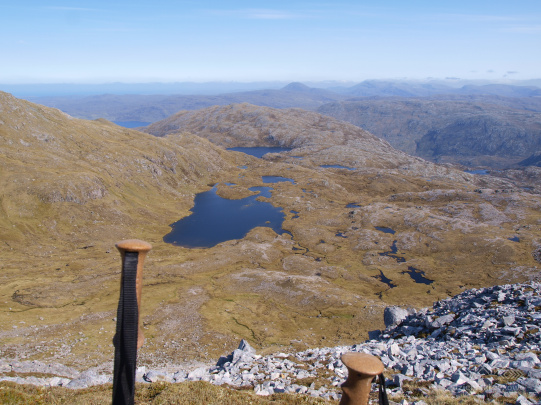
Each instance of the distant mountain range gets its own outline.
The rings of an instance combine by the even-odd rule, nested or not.
[[[373,97],[377,96],[382,97],[390,96],[411,97],[422,97],[446,94],[469,95],[494,95],[510,97],[528,97],[541,96],[541,88],[534,86],[521,86],[505,84],[486,84],[480,85],[468,84],[458,87],[453,87],[441,82],[428,82],[426,83],[372,80],[368,80],[348,88],[334,89],[340,93],[355,97]]]
[[[289,108],[296,107],[310,110],[314,110],[325,103],[347,99],[349,97],[328,90],[312,88],[298,83],[292,83],[280,89],[271,89],[213,95],[114,95],[110,94],[82,97],[58,97],[36,98],[31,101],[59,109],[75,117],[87,119],[105,118],[111,121],[133,121],[154,122],[168,117],[182,110],[195,110],[212,106],[246,102],[251,104],[279,108]]]
[[[541,88],[533,85],[487,84],[468,84],[452,86],[445,82],[433,81],[427,83],[372,80],[368,80],[353,86],[345,87],[313,88],[301,83],[295,82],[278,89],[255,90],[214,95],[119,95],[108,94],[83,97],[59,97],[35,98],[36,102],[59,109],[75,117],[90,119],[103,118],[126,125],[132,122],[137,126],[162,120],[181,111],[191,111],[216,106],[244,103],[273,108],[300,108],[317,112],[352,123],[388,141],[397,149],[438,162],[451,162],[474,166],[506,167],[526,160],[531,154],[541,150]]]
[[[194,110],[211,106],[247,102],[251,104],[279,108],[299,108],[314,110],[326,103],[334,101],[341,101],[357,97],[423,97],[439,95],[523,97],[541,97],[541,88],[533,86],[526,86],[495,84],[477,85],[469,84],[459,87],[454,87],[444,83],[435,81],[426,83],[368,80],[348,88],[337,86],[325,88],[314,88],[298,82],[294,82],[282,87],[214,94],[171,94],[162,87],[158,87],[155,94],[103,94],[87,96],[30,97],[30,101],[59,109],[77,118],[91,119],[104,118],[113,121],[137,121],[154,122],[165,118],[181,110]]]
[[[75,96],[80,97],[94,95],[110,94],[123,95],[129,94],[146,95],[215,95],[236,92],[242,92],[266,89],[280,89],[287,85],[290,81],[267,81],[249,82],[227,81],[216,81],[212,82],[162,82],[140,83],[127,83],[119,82],[95,84],[87,83],[46,83],[18,84],[0,83],[0,90],[10,93],[19,98],[29,98],[59,96]],[[471,80],[455,78],[448,78],[444,79],[428,79],[424,82],[408,80],[366,80],[362,82],[329,80],[325,81],[303,81],[304,85],[314,88],[331,90],[338,93],[349,93],[360,87],[371,88],[395,87],[403,92],[412,92],[422,91],[424,95],[433,94],[433,89],[445,93],[469,86],[484,86],[494,84],[487,80]],[[505,84],[522,87],[527,86],[541,87],[541,79],[532,79],[528,80],[517,80],[504,82]],[[417,93],[409,95],[422,95]]]

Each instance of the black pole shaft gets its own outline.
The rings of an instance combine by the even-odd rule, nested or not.
[[[135,378],[137,349],[138,327],[138,310],[136,290],[136,281],[139,252],[125,252],[124,259],[122,265],[121,288],[117,316],[116,334],[114,339],[115,351],[114,369],[113,390],[113,405],[133,405],[135,392]]]

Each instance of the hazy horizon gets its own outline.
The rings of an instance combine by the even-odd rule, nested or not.
[[[132,83],[299,81],[308,82],[331,80],[359,82],[369,79],[417,79],[455,77],[467,80],[538,79],[541,63],[541,54],[538,50],[541,39],[541,3],[537,0],[519,0],[512,2],[497,0],[438,2],[423,0],[404,2],[397,0],[359,2],[352,0],[330,2],[319,0],[293,2],[277,0],[271,4],[261,1],[235,0],[225,3],[216,0],[139,2],[92,0],[79,7],[67,0],[47,1],[25,0],[0,6],[0,35],[4,62],[0,67],[0,84],[71,83],[93,84],[117,82]]]
[[[0,90],[12,94],[17,97],[28,98],[54,97],[61,96],[87,96],[108,94],[121,95],[217,95],[231,93],[261,90],[275,90],[280,89],[294,82],[290,81],[261,81],[247,82],[225,81],[211,81],[209,82],[168,82],[128,83],[119,82],[105,83],[32,83],[10,84],[0,83]],[[310,87],[326,89],[333,91],[340,91],[354,86],[364,82],[385,82],[413,84],[433,84],[446,86],[450,89],[471,85],[506,84],[520,86],[532,86],[541,87],[541,78],[528,80],[464,80],[456,78],[437,79],[433,78],[428,80],[384,79],[369,79],[359,82],[347,81],[309,81],[299,82]]]

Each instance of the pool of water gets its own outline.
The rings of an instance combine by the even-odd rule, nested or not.
[[[352,171],[356,170],[355,168],[347,167],[348,166],[336,165],[320,165],[320,167],[325,168],[335,168],[344,169]]]
[[[512,237],[507,239],[513,242],[518,242],[516,243],[520,242],[520,238],[517,236]]]
[[[232,148],[227,148],[227,150],[240,152],[257,157],[258,158],[262,158],[265,154],[270,153],[277,153],[284,152],[292,150],[292,148],[272,147],[236,147]]]
[[[386,227],[380,227],[376,226],[375,229],[382,232],[390,234],[394,234],[396,233],[393,229]]]
[[[279,176],[262,176],[262,179],[263,183],[270,183],[287,182],[291,182],[292,184],[296,184],[294,180],[290,178],[287,178]]]
[[[424,271],[418,269],[411,266],[408,266],[408,270],[401,273],[405,274],[409,274],[409,275],[416,283],[420,283],[428,285],[432,284],[434,281],[424,277],[425,273]]]
[[[392,244],[390,248],[390,251],[379,253],[380,256],[385,256],[393,258],[398,262],[396,263],[403,263],[407,260],[402,256],[398,256],[397,253],[398,249],[396,245],[397,241],[395,239]]]
[[[389,286],[389,288],[393,288],[397,286],[393,283],[392,284],[392,280],[386,277],[380,269],[380,274],[373,277]]]
[[[164,242],[188,248],[209,248],[228,240],[242,239],[252,229],[259,226],[270,227],[278,234],[284,233],[282,226],[285,216],[281,209],[267,202],[257,201],[257,196],[270,197],[271,187],[251,187],[250,191],[258,191],[258,194],[241,199],[233,200],[225,199],[217,195],[215,186],[210,190],[196,195],[190,215],[172,224],[172,231],[163,237]]]
[[[359,208],[362,206],[358,203],[350,203],[346,205],[346,208]]]

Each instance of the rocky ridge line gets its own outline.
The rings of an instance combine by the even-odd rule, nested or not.
[[[385,366],[389,395],[421,395],[429,393],[427,387],[447,390],[455,396],[473,395],[483,402],[511,398],[521,405],[540,403],[541,397],[541,331],[541,283],[531,282],[468,290],[454,297],[437,302],[432,306],[418,311],[389,306],[385,312],[386,329],[376,338],[357,345],[312,349],[295,353],[277,353],[261,357],[245,340],[228,356],[222,356],[215,366],[184,370],[171,371],[138,369],[137,378],[140,382],[201,380],[220,385],[225,384],[237,387],[252,387],[258,395],[268,395],[281,392],[306,394],[335,401],[340,398],[340,386],[347,376],[347,370],[340,360],[342,354],[349,351],[366,352],[380,357]],[[37,362],[10,362],[1,360],[0,373],[47,373],[56,375],[50,378],[0,376],[0,380],[39,385],[61,385],[73,388],[81,388],[113,381],[111,375],[99,374],[92,369],[76,375],[76,371],[61,365],[47,365]],[[307,385],[301,380],[323,378],[326,382],[317,389],[313,382]],[[412,392],[408,385],[409,380],[430,384],[419,384]]]

